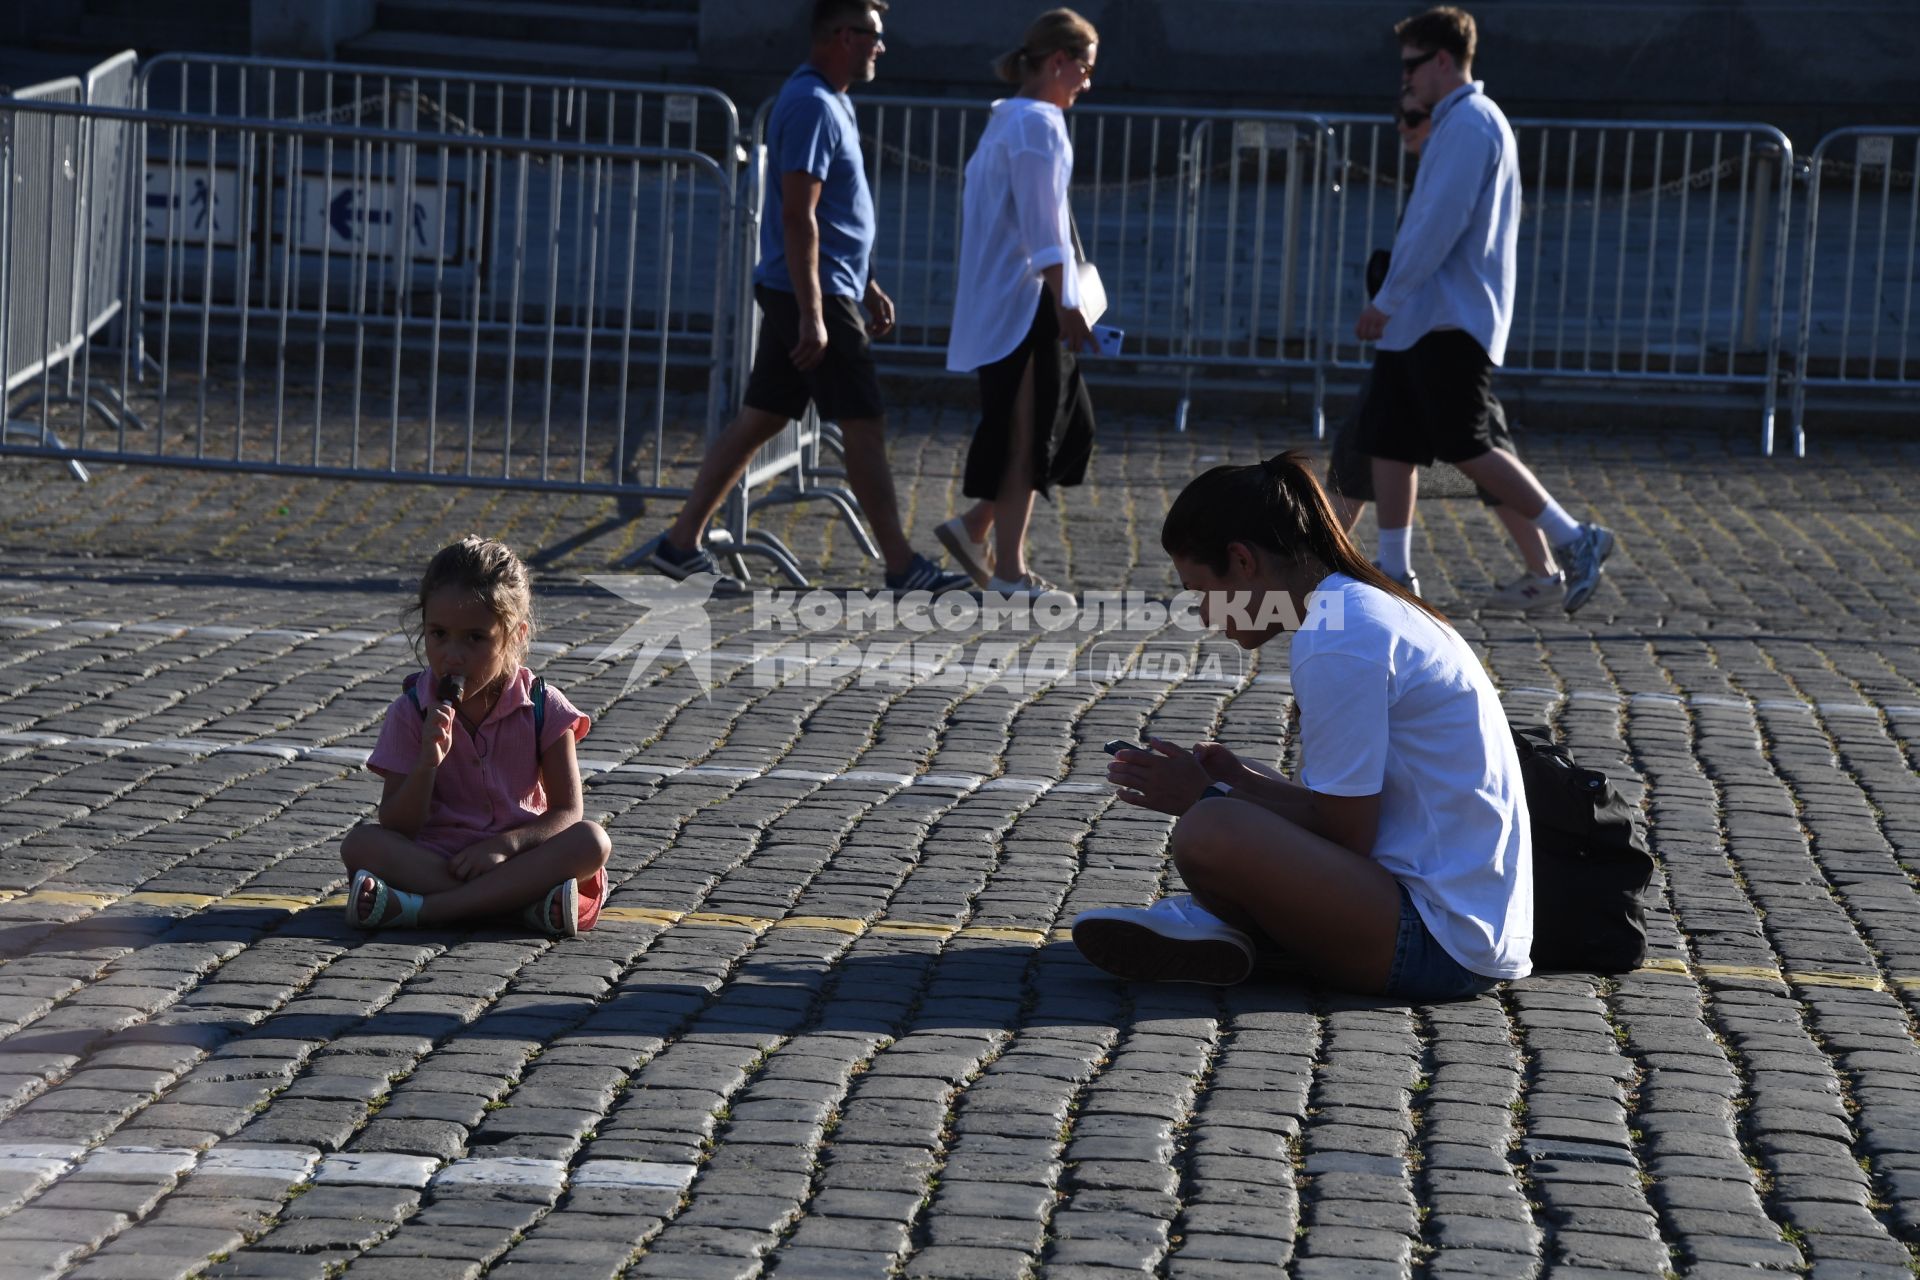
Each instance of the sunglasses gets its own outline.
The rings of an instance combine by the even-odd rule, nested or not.
[[[1430,118],[1430,112],[1416,110],[1404,110],[1398,113],[1400,123],[1406,128],[1411,129],[1417,128]]]
[[[839,29],[842,31],[872,40],[876,43],[884,43],[883,33],[879,30],[862,26],[849,25]]]
[[[1405,57],[1401,59],[1403,67],[1403,73],[1409,76],[1421,66],[1436,57],[1441,50],[1435,49],[1414,57]]]

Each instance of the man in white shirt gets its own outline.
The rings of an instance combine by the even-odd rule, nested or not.
[[[1491,445],[1491,367],[1503,362],[1515,299],[1521,194],[1517,152],[1508,121],[1471,74],[1478,34],[1471,14],[1447,5],[1401,21],[1394,29],[1401,46],[1404,94],[1432,116],[1433,128],[1394,247],[1389,275],[1356,324],[1357,337],[1377,344],[1372,384],[1360,414],[1360,445],[1372,458],[1380,537],[1380,568],[1418,593],[1410,561],[1411,525],[1417,491],[1417,467],[1445,460],[1541,528],[1564,570],[1566,612],[1576,612],[1591,596],[1616,539],[1601,524],[1576,522],[1514,455]]]

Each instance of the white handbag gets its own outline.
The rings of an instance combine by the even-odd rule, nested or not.
[[[1107,310],[1108,302],[1107,295],[1097,267],[1088,261],[1077,228],[1077,222],[1068,208],[1069,225],[1078,279],[1079,305],[1078,309],[1089,327],[1097,323]]]
[[[1077,264],[1080,303],[1079,309],[1089,327],[1099,322],[1108,305],[1107,296],[1098,269],[1090,262],[1079,260]]]

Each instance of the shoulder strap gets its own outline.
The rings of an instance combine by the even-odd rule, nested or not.
[[[540,746],[546,714],[546,683],[543,677],[536,675],[532,682],[530,693],[532,701],[535,736],[535,752],[537,761],[541,750]]]
[[[424,719],[428,709],[422,705],[416,691],[416,686],[419,679],[419,671],[409,672],[403,682],[403,690],[408,699]]]

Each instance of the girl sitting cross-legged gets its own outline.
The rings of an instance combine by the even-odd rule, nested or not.
[[[1165,898],[1150,907],[1091,910],[1075,919],[1073,940],[1093,964],[1126,978],[1232,983],[1249,975],[1258,938],[1328,985],[1419,1002],[1464,997],[1529,973],[1532,923],[1531,842],[1519,763],[1505,714],[1481,662],[1439,613],[1386,578],[1348,541],[1304,457],[1290,452],[1255,466],[1217,466],[1188,484],[1166,516],[1161,541],[1186,589],[1203,594],[1202,617],[1246,649],[1259,647],[1290,629],[1291,684],[1299,713],[1299,779],[1241,760],[1217,742],[1186,750],[1162,740],[1118,753],[1108,772],[1123,801],[1179,816],[1171,836],[1174,863],[1192,895]]]
[[[368,766],[385,780],[376,822],[357,826],[343,840],[342,859],[353,874],[345,913],[358,928],[436,925],[518,911],[523,922],[538,932],[569,937],[592,925],[605,896],[610,841],[601,826],[583,818],[581,779],[574,746],[590,729],[590,719],[523,665],[532,634],[531,594],[526,567],[510,549],[496,541],[471,536],[438,552],[424,572],[417,606],[427,668],[413,676],[390,707]]]

